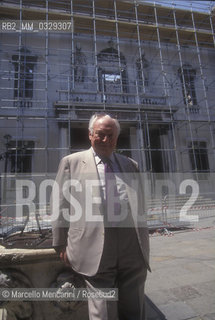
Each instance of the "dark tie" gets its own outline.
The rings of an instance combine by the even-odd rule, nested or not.
[[[109,222],[111,226],[115,225],[114,220],[114,216],[120,214],[120,211],[121,207],[119,201],[119,194],[117,190],[117,186],[116,179],[114,172],[113,165],[112,161],[108,158],[103,158],[102,161],[104,163],[105,173],[105,181],[106,189],[105,187],[106,203],[106,209],[108,221]]]

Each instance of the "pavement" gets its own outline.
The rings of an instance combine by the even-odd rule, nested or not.
[[[162,233],[154,232],[150,237],[151,254],[150,257],[152,273],[148,273],[146,285],[146,294],[149,300],[147,303],[148,315],[148,320],[159,320],[163,319],[170,320],[215,320],[215,216],[200,219],[199,222],[183,230]]]

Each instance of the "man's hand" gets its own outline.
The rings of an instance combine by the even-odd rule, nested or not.
[[[67,265],[69,266],[70,264],[67,256],[66,249],[67,248],[65,248],[61,249],[61,251],[59,252],[59,256],[61,260],[62,261]]]

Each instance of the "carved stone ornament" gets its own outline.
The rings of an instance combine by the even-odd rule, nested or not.
[[[34,306],[32,302],[28,301],[1,301],[0,304],[0,308],[5,309],[6,309],[6,312],[3,312],[3,319],[8,320],[20,320],[18,319],[32,320],[33,318],[34,310]],[[6,269],[8,270],[4,270],[0,271],[0,288],[32,288],[32,285],[29,279],[21,272],[16,270],[10,269]]]
[[[64,320],[78,319],[83,320],[88,320],[88,306],[87,301],[83,301],[79,300],[77,301],[55,301],[51,302],[53,306],[57,307],[58,308],[58,312],[61,311],[56,318],[58,320],[62,320],[62,316]],[[85,283],[82,277],[70,269],[70,270],[62,272],[57,276],[56,281],[50,286],[53,288],[59,288],[59,290],[62,290],[70,288],[83,288],[85,287]]]

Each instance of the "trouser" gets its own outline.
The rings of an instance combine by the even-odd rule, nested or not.
[[[85,277],[86,287],[92,290],[96,288],[118,288],[118,301],[111,301],[99,299],[88,299],[89,319],[92,320],[145,320],[144,291],[144,287],[147,273],[147,269],[143,258],[137,238],[136,232],[134,228],[107,228],[105,231],[105,240],[103,253],[98,271],[96,275],[91,277]]]

